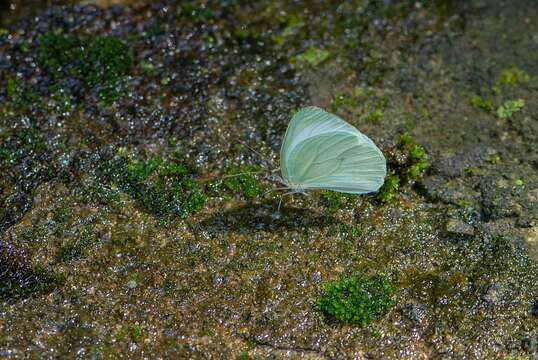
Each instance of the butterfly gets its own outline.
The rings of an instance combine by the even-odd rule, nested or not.
[[[285,134],[280,152],[280,175],[278,179],[290,193],[303,193],[309,190],[322,189],[330,190],[344,193],[363,194],[377,191],[383,185],[386,174],[386,160],[383,154],[372,140],[348,123],[337,116],[317,107],[307,107],[300,110],[292,117]]]

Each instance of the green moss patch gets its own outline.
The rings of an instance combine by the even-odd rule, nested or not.
[[[329,58],[330,54],[328,51],[314,47],[310,47],[304,52],[292,58],[292,62],[310,66],[315,67],[319,65],[323,62]]]
[[[344,323],[366,326],[383,314],[395,304],[393,297],[395,290],[394,286],[390,282],[387,277],[380,275],[369,277],[356,275],[349,278],[345,278],[338,281],[330,282],[324,285],[322,294],[317,298],[316,304],[319,310],[329,317]]]
[[[119,187],[133,198],[148,211],[159,216],[171,216],[175,215],[184,218],[202,209],[206,201],[206,196],[196,181],[193,171],[178,162],[164,159],[158,156],[145,160],[140,158],[129,159],[121,155],[109,164],[100,167],[106,177],[113,184],[112,188]]]
[[[404,134],[399,137],[395,150],[388,157],[387,161],[389,169],[387,177],[383,186],[379,191],[377,198],[383,202],[391,200],[400,188],[400,186],[407,183],[411,184],[419,180],[430,166],[427,155],[423,147],[415,143],[412,137],[408,134]]]
[[[133,56],[130,47],[117,38],[109,36],[100,36],[88,39],[82,38],[72,35],[49,33],[41,37],[38,53],[38,64],[47,70],[57,81],[67,78],[73,77],[83,82],[88,89],[96,91],[100,99],[106,103],[111,103],[118,99],[123,92],[122,80],[127,74],[133,62]]]
[[[253,199],[263,194],[265,189],[261,187],[255,175],[259,170],[259,168],[254,166],[242,166],[238,167],[232,167],[226,171],[226,175],[222,183],[224,190],[232,196],[240,195],[241,196],[248,200]]]
[[[513,65],[513,67],[503,70],[499,75],[496,81],[496,89],[503,86],[508,87],[514,87],[519,84],[528,83],[531,77],[524,71]]]
[[[497,110],[497,116],[501,119],[506,119],[510,118],[516,113],[522,110],[525,105],[525,101],[522,99],[518,99],[516,100],[509,100],[503,103]]]
[[[38,130],[32,127],[22,128],[13,130],[2,138],[0,136],[0,165],[11,166],[18,164],[25,158],[31,157],[40,154],[45,151],[45,144],[43,139]]]

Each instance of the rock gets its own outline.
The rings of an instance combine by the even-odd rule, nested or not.
[[[496,220],[506,217],[516,217],[521,215],[521,206],[515,200],[512,194],[512,189],[504,179],[492,176],[486,176],[480,182],[479,187],[481,195],[481,203],[483,220],[488,221]]]
[[[485,287],[484,293],[482,297],[483,301],[489,306],[501,306],[504,300],[503,301],[504,295],[504,289],[497,283],[493,283]]]
[[[427,314],[427,309],[425,305],[421,304],[408,304],[402,308],[402,315],[413,322],[418,324],[422,322],[426,316]]]
[[[470,168],[478,166],[487,159],[490,155],[494,153],[494,150],[480,146],[467,149],[455,155],[440,161],[437,166],[438,169],[441,174],[451,178],[464,175],[465,171]]]
[[[538,347],[536,339],[532,338],[534,337],[527,336],[529,337],[525,337],[522,341],[522,346],[523,350],[527,351],[528,353],[535,354],[538,352]]]
[[[531,309],[531,314],[534,316],[538,317],[538,297],[534,302]]]
[[[474,234],[474,227],[458,219],[449,219],[446,225],[446,231],[450,234],[460,235],[467,236],[473,236]]]

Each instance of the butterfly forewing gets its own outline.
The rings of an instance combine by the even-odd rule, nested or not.
[[[386,162],[384,156],[371,140],[349,124],[337,117],[318,108],[307,108],[298,112],[292,119],[285,136],[281,151],[281,169],[283,177],[290,187],[300,189],[327,189],[336,191],[360,194],[377,191],[383,183],[386,172]]]

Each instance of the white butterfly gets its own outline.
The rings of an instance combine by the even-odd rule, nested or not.
[[[386,160],[379,148],[368,137],[340,118],[317,107],[306,107],[297,112],[290,121],[283,142],[280,153],[281,182],[293,192],[304,192],[308,190],[323,189],[346,193],[363,194],[377,191],[383,185],[386,174]]]

